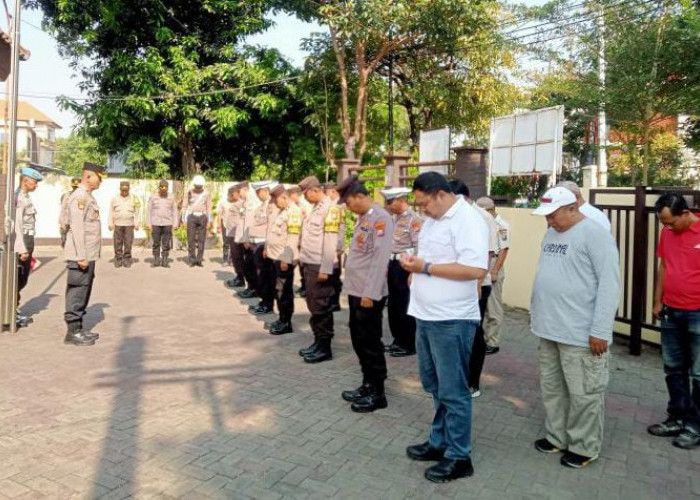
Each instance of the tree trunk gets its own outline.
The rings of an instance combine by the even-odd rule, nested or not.
[[[181,152],[181,167],[183,175],[186,179],[188,179],[197,172],[196,171],[194,148],[194,144],[191,136],[183,132],[181,135],[179,143],[179,148]]]
[[[418,149],[419,138],[418,121],[418,116],[415,112],[413,103],[410,99],[404,98],[403,103],[407,113],[409,122],[409,132],[411,144],[411,152],[416,152]]]

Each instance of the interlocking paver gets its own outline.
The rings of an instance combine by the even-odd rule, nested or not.
[[[333,362],[307,366],[295,352],[311,342],[306,305],[297,299],[296,333],[277,338],[264,334],[261,322],[246,312],[248,301],[239,301],[222,283],[232,275],[210,259],[203,269],[189,269],[178,261],[171,270],[148,268],[148,250],[136,249],[138,263],[130,269],[113,269],[107,260],[100,261],[87,323],[102,335],[96,347],[83,349],[62,345],[63,266],[54,249],[40,248],[37,255],[45,263],[35,272],[24,295],[36,322],[16,335],[0,334],[0,497],[25,498],[359,498],[632,498],[700,498],[700,449],[690,452],[673,448],[668,440],[649,437],[644,428],[663,416],[667,398],[659,351],[648,347],[640,358],[628,356],[623,345],[614,345],[612,380],[607,400],[605,445],[599,463],[579,471],[564,470],[555,458],[535,452],[531,442],[544,432],[536,360],[537,342],[528,332],[526,312],[508,310],[501,353],[487,357],[481,397],[474,402],[474,477],[447,485],[429,484],[422,476],[426,464],[412,462],[405,457],[405,445],[425,440],[432,413],[431,399],[421,390],[415,358],[389,359],[388,409],[367,415],[353,414],[339,396],[341,390],[356,387],[360,381],[359,368],[349,342],[346,311],[337,315]]]

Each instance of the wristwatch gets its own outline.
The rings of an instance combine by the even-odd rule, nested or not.
[[[429,270],[431,263],[427,262],[425,262],[423,266],[422,273],[427,275],[430,276],[431,274]]]

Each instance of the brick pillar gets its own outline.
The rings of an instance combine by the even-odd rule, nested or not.
[[[403,181],[400,179],[401,175],[405,173],[403,168],[408,162],[410,155],[398,153],[399,154],[390,154],[385,157],[386,164],[385,171],[385,185],[388,187],[399,187],[403,185]]]
[[[352,167],[356,167],[360,165],[360,159],[336,159],[337,171],[337,180],[338,184],[339,184],[350,175],[349,168]]]
[[[488,148],[460,147],[453,148],[456,154],[455,177],[463,181],[470,189],[471,198],[475,200],[482,196],[486,196],[487,192],[487,184],[488,168],[487,164]]]

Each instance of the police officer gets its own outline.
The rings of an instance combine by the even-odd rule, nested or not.
[[[342,292],[343,285],[341,276],[342,272],[342,259],[345,249],[345,231],[346,233],[345,211],[340,201],[340,197],[336,183],[326,183],[324,186],[324,192],[332,202],[339,206],[341,211],[341,220],[338,241],[337,252],[338,264],[334,271],[332,278],[334,286],[334,294],[331,303],[333,312],[337,312],[341,310],[340,303],[340,296]]]
[[[207,233],[211,228],[212,201],[210,193],[204,189],[205,181],[203,175],[195,175],[193,179],[193,188],[187,192],[183,201],[183,220],[186,224],[187,230],[188,246],[189,266],[192,267],[198,266],[203,268],[203,256]]]
[[[130,194],[130,183],[127,181],[120,181],[120,194],[112,199],[110,206],[109,219],[109,229],[113,232],[114,254],[115,252],[114,264],[116,268],[124,267],[129,268],[132,263],[132,249],[135,229],[139,224],[139,220],[140,202],[138,198]]]
[[[228,209],[231,204],[230,197],[231,190],[229,189],[226,197],[222,197],[217,204],[216,210],[217,224],[217,229],[222,239],[222,265],[225,267],[231,264],[230,240],[227,238],[226,233],[225,221],[228,215],[227,216]]]
[[[316,363],[332,359],[331,342],[334,335],[334,326],[331,299],[335,291],[331,277],[337,264],[337,240],[339,236],[341,212],[339,208],[324,194],[321,184],[315,176],[309,176],[298,183],[306,199],[313,207],[303,222],[300,246],[300,261],[303,265],[306,285],[306,302],[311,315],[310,324],[315,339],[312,345],[299,351],[305,362]]]
[[[226,282],[226,286],[236,287],[242,285],[242,266],[241,262],[236,263],[236,251],[235,236],[240,217],[240,210],[241,206],[240,192],[237,185],[232,185],[227,192],[227,202],[222,217],[221,226],[222,224],[222,235],[225,243],[225,247],[228,251],[224,258],[224,262],[230,262],[234,267],[236,274],[235,278]]]
[[[394,342],[385,349],[392,357],[403,357],[415,354],[415,338],[416,326],[415,319],[407,314],[410,298],[409,273],[401,267],[401,254],[416,255],[419,233],[422,225],[422,221],[409,204],[406,196],[412,191],[408,188],[399,187],[381,190],[386,202],[386,207],[392,215],[394,227],[391,255],[388,267],[388,323]]]
[[[301,189],[297,185],[289,187],[288,191],[288,195],[292,204],[294,204],[301,211],[302,217],[302,221],[306,219],[311,210],[311,205],[302,194]],[[306,291],[305,280],[303,270],[303,265],[300,261],[299,265],[300,287],[295,290],[295,294],[301,298],[306,298]]]
[[[148,204],[147,215],[148,223],[150,227],[153,243],[153,262],[151,267],[156,267],[161,266],[165,268],[169,268],[169,252],[171,247],[173,232],[173,227],[178,226],[178,215],[177,204],[173,195],[168,194],[168,180],[160,180],[158,187],[158,192],[150,197]]]
[[[301,212],[295,205],[291,203],[283,185],[279,185],[271,191],[271,198],[277,209],[276,216],[268,225],[265,252],[265,256],[273,261],[275,272],[275,296],[279,313],[278,320],[270,324],[268,330],[271,335],[280,335],[293,332],[291,321],[294,310],[294,298],[293,289],[294,269],[299,257],[299,242],[302,224]]]
[[[99,188],[105,173],[104,167],[89,163],[84,163],[80,186],[72,193],[68,201],[68,223],[70,227],[67,237],[65,251],[65,258],[67,262],[67,282],[64,319],[67,325],[67,332],[64,343],[80,346],[92,346],[100,335],[84,330],[83,319],[91,294],[95,273],[95,261],[99,258],[101,249],[101,227],[99,207],[91,192]]]
[[[240,189],[240,194],[244,201],[244,207],[242,213],[242,222],[236,232],[235,242],[241,244],[246,288],[237,292],[238,296],[245,299],[256,297],[259,294],[257,290],[258,286],[257,274],[255,264],[254,248],[248,241],[249,226],[253,223],[252,213],[261,203],[255,192],[250,190],[250,184],[246,182],[244,187]]]
[[[37,189],[38,183],[44,179],[39,172],[29,167],[25,167],[20,170],[19,187],[15,194],[15,218],[14,229],[15,233],[14,248],[19,257],[17,306],[19,305],[21,292],[27,285],[31,268],[31,264],[34,248],[34,241],[36,218],[36,210],[29,194]],[[31,320],[26,316],[22,315],[17,311],[17,324],[25,328]]]
[[[351,410],[355,412],[370,412],[387,407],[384,387],[387,371],[382,335],[383,310],[385,306],[388,293],[387,280],[387,268],[391,254],[394,229],[391,216],[370,197],[364,185],[354,176],[349,176],[338,188],[341,202],[345,203],[348,209],[358,216],[346,263],[346,277],[345,288],[348,295],[349,309],[349,327],[353,348],[359,360],[363,377],[362,385],[357,390],[343,391],[342,398],[352,403]]]
[[[246,270],[244,254],[245,252],[244,246],[241,241],[244,230],[244,224],[248,183],[242,182],[232,186],[232,193],[235,200],[229,208],[229,216],[235,228],[230,242],[231,250],[231,258],[235,274],[235,278],[226,282],[226,285],[233,288],[242,287],[246,286]]]
[[[260,300],[258,304],[249,306],[249,311],[256,316],[268,314],[273,311],[275,278],[274,277],[274,264],[264,253],[269,219],[273,218],[273,214],[276,210],[274,204],[270,204],[270,189],[277,184],[269,181],[252,182],[253,189],[261,203],[251,212],[246,213],[247,243],[253,252],[256,275],[257,289]]]
[[[61,240],[61,248],[65,248],[66,237],[68,230],[66,219],[67,219],[66,212],[67,202],[71,193],[75,191],[80,184],[81,180],[80,178],[71,178],[71,191],[66,192],[62,195],[60,200],[61,206],[59,216],[59,228]]]

